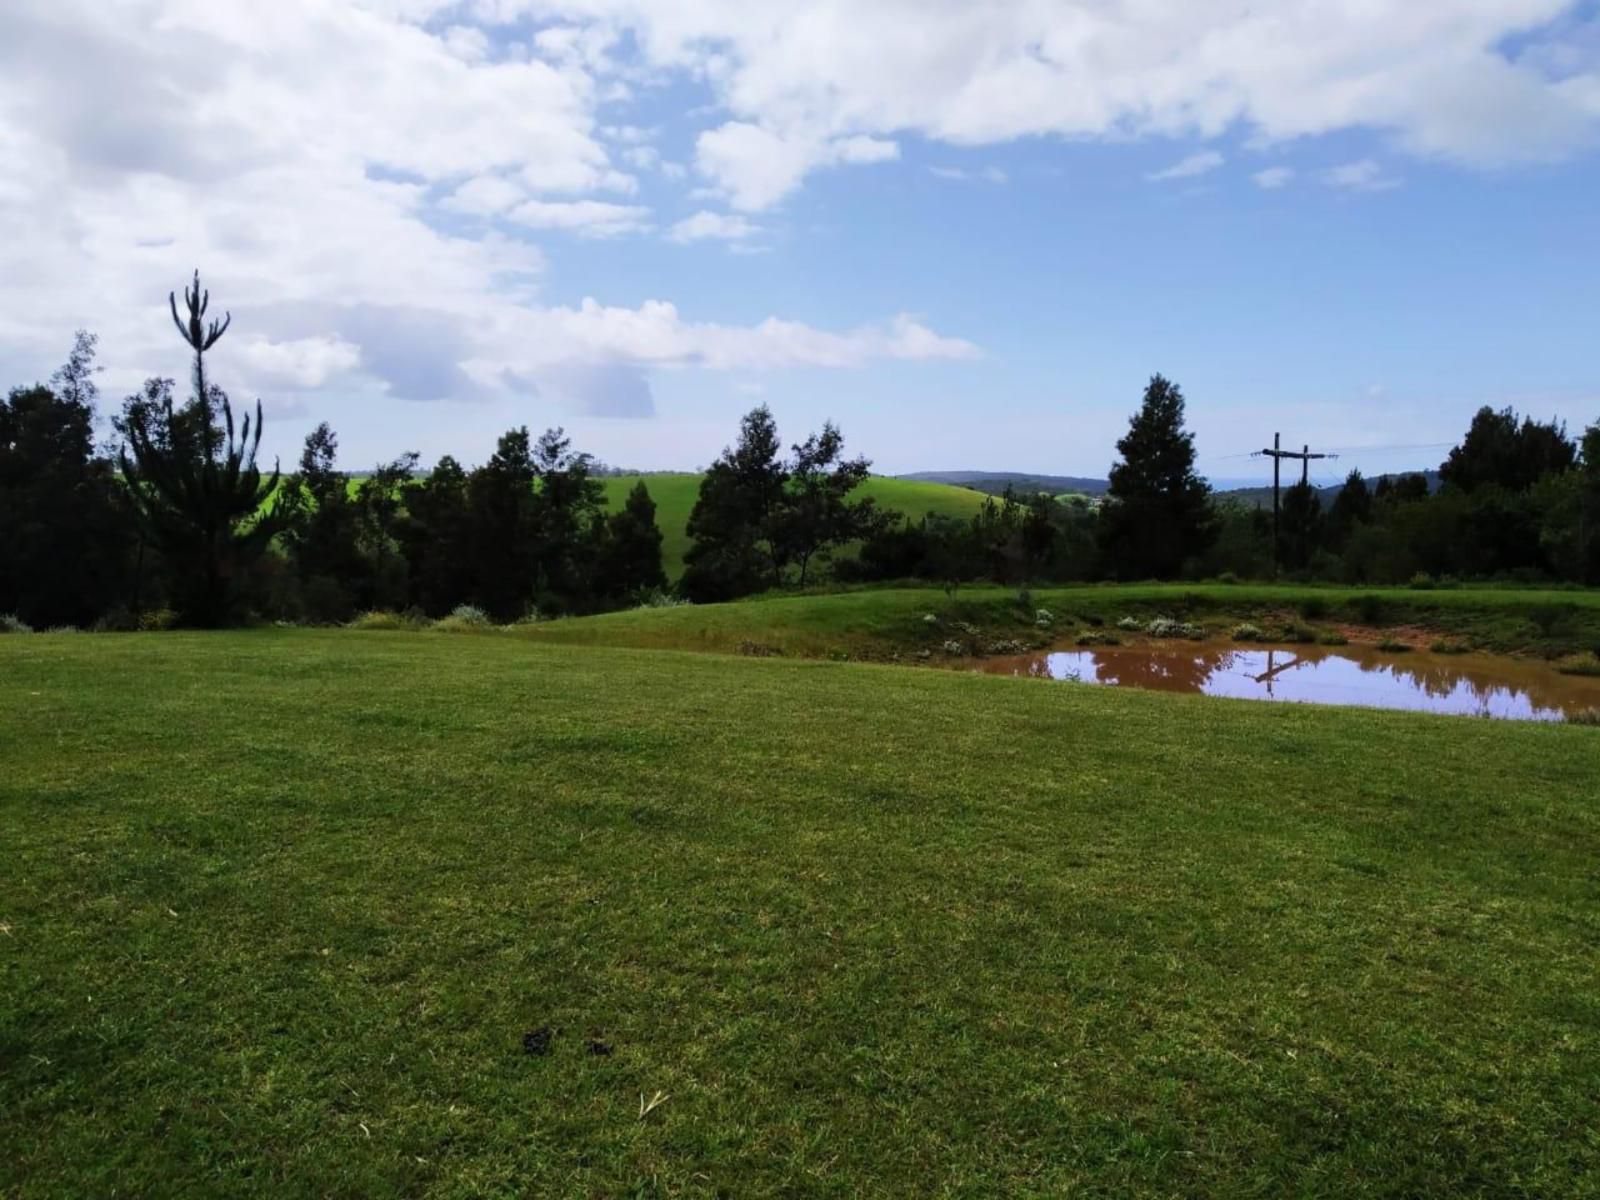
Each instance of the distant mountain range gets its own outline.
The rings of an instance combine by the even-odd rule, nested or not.
[[[1020,495],[1043,491],[1055,495],[1078,493],[1091,496],[1102,496],[1109,488],[1107,479],[1005,471],[958,470],[918,472],[901,475],[896,478],[957,486],[991,495],[1002,495],[1008,486]],[[1211,483],[1218,496],[1249,506],[1257,504],[1270,508],[1272,500],[1272,487],[1239,479],[1213,479]],[[1331,503],[1343,488],[1341,483],[1316,488],[1324,507]],[[1428,479],[1430,492],[1439,486],[1438,471],[1421,471]],[[1375,486],[1384,475],[1368,478],[1368,486]],[[1286,473],[1284,487],[1296,481]]]
[[[1055,495],[1066,493],[1081,493],[1089,495],[1101,495],[1108,489],[1108,483],[1105,479],[998,471],[959,470],[920,472],[897,476],[903,479],[962,487],[992,495],[1001,495],[1009,485],[1018,494],[1029,494],[1043,491]]]

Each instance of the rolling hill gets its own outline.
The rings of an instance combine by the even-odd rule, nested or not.
[[[650,473],[604,477],[609,511],[617,511],[634,485],[643,479],[657,507],[657,523],[663,533],[663,565],[670,580],[681,575],[684,556],[689,546],[687,523],[697,497],[702,476],[698,473]],[[875,499],[880,507],[894,509],[916,518],[929,514],[946,515],[966,520],[981,508],[985,498],[980,492],[941,483],[903,478],[873,476],[863,485],[860,494]]]

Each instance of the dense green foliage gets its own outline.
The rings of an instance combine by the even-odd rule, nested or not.
[[[1178,697],[897,668],[546,646],[514,637],[267,630],[161,636],[0,638],[0,845],[0,1110],[5,1116],[0,1195],[303,1196],[1583,1196],[1600,1173],[1599,1033],[1597,731]],[[525,1035],[549,1028],[547,1054],[526,1052]]]
[[[33,625],[87,624],[113,606],[126,601],[132,577],[130,517],[108,460],[95,453],[93,430],[97,390],[93,375],[94,338],[79,332],[69,360],[48,386],[19,387],[0,400],[0,611]]]
[[[704,476],[688,526],[690,541],[681,588],[686,596],[698,602],[733,599],[783,583],[792,566],[799,586],[805,586],[813,560],[827,558],[837,549],[873,532],[880,524],[874,500],[851,496],[869,476],[870,463],[865,458],[845,459],[842,434],[831,423],[792,448],[792,456],[783,460],[775,422],[769,409],[761,405],[742,417],[738,442],[724,451]]]

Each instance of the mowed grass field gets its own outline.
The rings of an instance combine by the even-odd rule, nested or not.
[[[697,498],[702,476],[697,473],[662,473],[639,476],[605,477],[608,510],[617,512],[636,483],[643,479],[657,506],[657,523],[663,533],[663,566],[670,581],[682,574],[683,560],[690,543],[686,527]],[[897,510],[917,520],[928,514],[948,515],[965,521],[980,511],[986,497],[978,492],[945,484],[872,476],[852,495],[873,498],[880,507]]]
[[[0,1196],[1102,1196],[1586,1196],[1600,1192],[1600,730],[1159,695],[892,667],[559,645],[515,637],[267,629],[244,633],[0,637]],[[548,1053],[527,1053],[524,1036],[546,1030]]]

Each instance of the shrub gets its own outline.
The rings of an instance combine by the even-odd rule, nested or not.
[[[1557,662],[1557,671],[1565,675],[1595,677],[1600,677],[1600,655],[1591,652],[1587,654],[1572,655]]]
[[[1458,655],[1468,653],[1470,648],[1464,643],[1450,641],[1446,639],[1438,639],[1431,643],[1430,648],[1431,652],[1442,655]]]
[[[178,614],[170,608],[162,608],[143,612],[139,617],[139,627],[140,631],[155,632],[167,631],[176,627],[178,622]]]
[[[755,657],[774,657],[782,655],[782,650],[770,645],[750,640],[742,640],[736,648],[736,652],[741,655]]]
[[[1248,623],[1242,623],[1233,629],[1231,636],[1233,641],[1242,642],[1254,642],[1263,640],[1264,636],[1262,630],[1254,624]]]
[[[1377,625],[1384,619],[1385,605],[1383,598],[1372,594],[1368,594],[1356,598],[1352,601],[1352,605],[1360,619],[1365,625]]]
[[[14,615],[0,615],[0,634],[25,634],[33,632],[33,628]]]
[[[1336,630],[1325,630],[1320,633],[1316,639],[1318,644],[1326,646],[1343,646],[1348,645],[1348,638],[1342,633]]]
[[[1543,636],[1548,637],[1565,627],[1576,611],[1574,605],[1550,604],[1532,605],[1527,611],[1528,618]]]
[[[1142,623],[1134,617],[1128,616],[1117,620],[1116,627],[1121,630],[1129,632],[1134,632],[1142,630],[1144,628]]]
[[[1090,631],[1082,634],[1076,639],[1076,644],[1080,646],[1112,646],[1120,644],[1120,640],[1113,634],[1097,631]]]
[[[49,634],[77,634],[82,631],[76,626],[70,625],[51,626],[47,631]]]
[[[1408,652],[1413,648],[1408,644],[1397,639],[1387,637],[1377,642],[1377,650],[1392,653],[1403,653]]]
[[[136,631],[139,627],[139,621],[132,612],[124,606],[119,605],[102,614],[91,626],[91,632],[100,633],[122,633]]]
[[[1437,584],[1434,579],[1429,573],[1420,571],[1414,574],[1410,579],[1407,586],[1414,590],[1433,590]]]
[[[1590,707],[1567,714],[1566,719],[1567,723],[1571,724],[1596,727],[1600,727],[1600,708]]]
[[[1205,635],[1202,627],[1192,624],[1178,621],[1168,617],[1157,617],[1148,624],[1146,630],[1150,636],[1160,639],[1188,638],[1194,640],[1201,640]]]
[[[1041,608],[1036,611],[1034,621],[1035,626],[1039,628],[1048,628],[1053,624],[1054,620],[1053,614],[1048,610]]]
[[[478,632],[492,628],[492,623],[484,611],[472,605],[463,604],[458,606],[446,617],[434,622],[432,629],[441,632]]]
[[[350,629],[364,631],[391,631],[411,629],[413,625],[406,617],[392,611],[384,610],[376,610],[360,614],[348,624]]]
[[[642,609],[674,608],[689,605],[689,600],[667,589],[661,588],[651,588],[638,594],[635,608]]]
[[[1238,577],[1233,571],[1224,571],[1216,577],[1216,582],[1220,584],[1229,585],[1234,585],[1238,583]]]
[[[1309,626],[1297,621],[1293,621],[1284,625],[1281,636],[1283,641],[1291,643],[1306,644],[1315,642],[1317,638],[1317,632]]]
[[[1082,614],[1081,617],[1084,622],[1091,627],[1096,628],[1102,627],[1105,623],[1103,617],[1096,614]]]
[[[1314,596],[1303,599],[1296,607],[1301,617],[1309,621],[1321,619],[1327,614],[1328,608],[1327,601],[1323,597]]]
[[[954,656],[959,656],[965,654],[965,648],[961,642],[951,639],[944,642],[941,647],[945,653]]]

